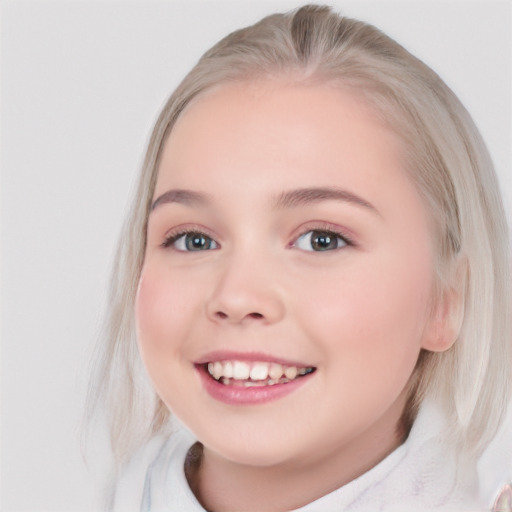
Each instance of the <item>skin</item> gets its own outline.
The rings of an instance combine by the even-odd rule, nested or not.
[[[428,217],[420,196],[402,166],[400,141],[355,94],[329,85],[296,85],[272,83],[225,85],[196,99],[180,117],[163,149],[154,196],[155,201],[169,190],[186,189],[209,197],[203,202],[161,199],[149,215],[147,247],[136,302],[136,315],[140,352],[157,392],[170,409],[193,431],[204,446],[202,465],[190,475],[190,485],[202,505],[210,511],[277,511],[298,508],[338,488],[372,468],[404,440],[397,427],[404,408],[409,380],[421,349],[443,350],[449,346],[450,333],[436,314],[431,315],[434,255]],[[299,389],[280,399],[257,405],[229,405],[206,394],[194,363],[213,350],[233,350],[245,353],[259,352],[312,365],[317,369]],[[276,198],[289,190],[320,187],[347,191],[361,199],[360,203],[336,198],[321,198],[301,205],[276,205]],[[165,239],[185,229],[203,232],[212,240],[210,250],[183,251],[179,241],[164,248]],[[325,229],[338,232],[353,242],[330,250],[314,251],[303,233]]]

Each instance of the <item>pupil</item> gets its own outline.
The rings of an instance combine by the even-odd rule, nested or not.
[[[199,250],[203,249],[208,248],[208,242],[205,236],[200,235],[196,234],[191,234],[193,235],[188,235],[186,241],[186,245],[188,250]]]
[[[327,233],[323,233],[319,232],[314,236],[312,238],[312,245],[315,250],[320,250],[333,249],[337,247],[337,241],[335,237],[333,237]]]

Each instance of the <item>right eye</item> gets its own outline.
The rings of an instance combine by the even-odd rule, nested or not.
[[[212,250],[217,249],[219,246],[215,240],[203,233],[193,231],[195,232],[183,232],[172,235],[165,240],[163,244],[164,247],[171,247],[176,250],[186,252]]]

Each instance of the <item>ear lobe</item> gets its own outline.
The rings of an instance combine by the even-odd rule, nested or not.
[[[426,327],[422,344],[423,349],[435,352],[442,352],[451,348],[459,336],[464,316],[464,303],[466,276],[466,265],[460,264],[455,275],[455,286],[446,286],[437,299]]]

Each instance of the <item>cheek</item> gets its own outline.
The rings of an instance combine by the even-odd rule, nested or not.
[[[173,356],[180,348],[177,340],[183,339],[186,324],[183,320],[191,314],[190,307],[192,301],[190,296],[194,287],[180,286],[180,280],[172,277],[166,272],[158,271],[149,267],[145,267],[142,272],[138,288],[135,305],[135,313],[138,344],[144,359],[151,357]]]
[[[301,314],[298,318],[308,318],[312,321],[304,328],[309,330],[311,337],[315,337],[325,356],[338,357],[348,373],[357,379],[357,372],[367,378],[378,375],[383,379],[398,379],[402,382],[407,379],[415,364],[420,348],[427,316],[431,282],[430,263],[426,256],[410,264],[410,259],[402,260],[391,254],[387,257],[372,262],[370,255],[365,262],[363,256],[356,264],[348,265],[328,279],[311,281],[309,289],[309,304],[322,305]]]
[[[172,272],[166,265],[154,265],[145,263],[139,283],[135,305],[135,313],[138,347],[144,365],[156,392],[171,410],[180,416],[184,396],[190,397],[183,388],[183,384],[190,375],[192,367],[190,363],[190,346],[191,332],[196,324],[198,303],[194,296],[200,288],[199,283],[190,283],[182,273]]]

